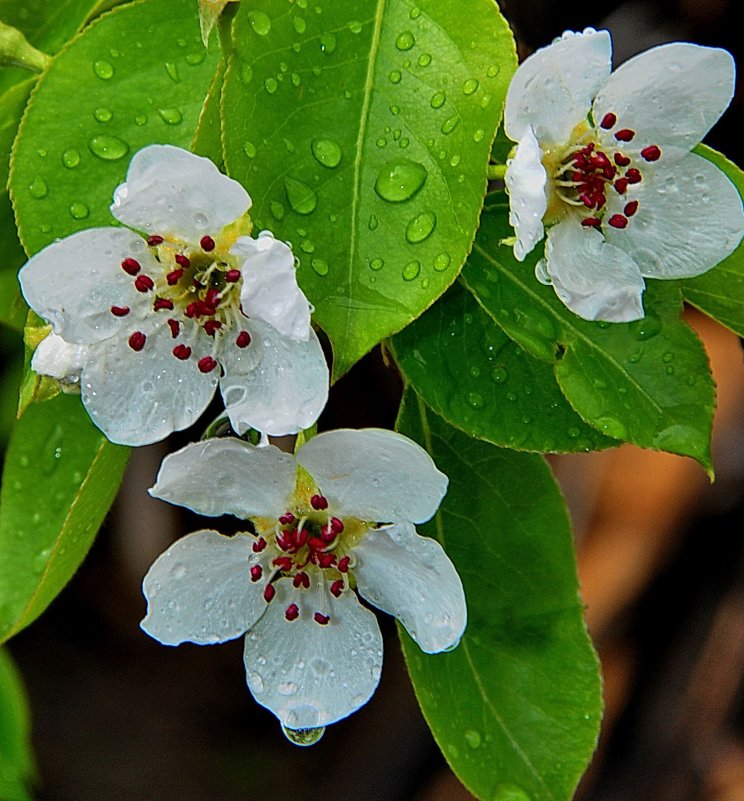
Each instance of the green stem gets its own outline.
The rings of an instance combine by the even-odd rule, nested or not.
[[[487,167],[487,176],[489,180],[503,180],[506,174],[507,166],[499,164],[489,164]]]
[[[42,72],[51,61],[51,57],[32,46],[27,40],[21,31],[0,21],[0,66],[15,66],[35,72]]]

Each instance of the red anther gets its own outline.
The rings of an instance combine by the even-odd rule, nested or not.
[[[214,336],[215,332],[222,327],[222,322],[212,319],[205,322],[203,326],[205,332],[210,336]]]
[[[349,568],[350,558],[348,555],[341,558],[338,562],[337,569],[342,573],[347,573]]]
[[[240,280],[241,275],[241,271],[237,269],[233,269],[226,271],[224,277],[226,282],[231,283],[235,283]]]
[[[320,532],[320,537],[325,543],[329,543],[333,541],[336,537],[335,533],[332,529],[330,525],[325,525],[327,526],[323,526]]]
[[[297,604],[291,603],[287,608],[285,612],[285,618],[289,621],[293,621],[297,619],[299,615],[299,608]]]
[[[213,238],[209,236],[205,236],[200,239],[200,245],[202,249],[206,252],[210,252],[214,250],[215,246],[215,242]]]
[[[216,289],[209,289],[207,292],[204,300],[206,304],[214,307],[218,305],[220,300],[220,292]]]
[[[658,160],[661,156],[662,153],[660,148],[656,145],[651,145],[641,150],[641,156],[647,161],[652,162]]]
[[[278,518],[279,522],[283,525],[290,525],[295,522],[296,519],[294,514],[290,512],[287,512]]]
[[[630,182],[628,178],[623,177],[616,180],[614,184],[614,187],[617,192],[622,195],[627,191],[628,186]]]
[[[611,163],[608,157],[604,152],[599,151],[592,154],[591,161],[593,166],[601,168],[610,167]]]
[[[639,200],[633,200],[626,204],[624,208],[624,213],[627,217],[631,217],[636,214],[639,206]]]
[[[619,229],[623,229],[627,227],[628,223],[628,219],[624,216],[620,214],[614,214],[608,219],[608,224],[613,227]]]
[[[585,227],[597,228],[601,226],[601,220],[596,217],[587,217],[582,220],[581,223],[582,226]]]
[[[139,262],[132,258],[125,258],[121,263],[122,269],[130,275],[133,276],[137,275],[141,269],[141,266]]]
[[[264,599],[268,604],[275,597],[276,591],[273,584],[267,584],[263,594]]]
[[[128,343],[130,348],[138,352],[142,350],[146,342],[146,335],[142,332],[136,331],[129,336]]]
[[[334,596],[338,598],[341,594],[344,588],[344,581],[340,579],[335,581],[331,584],[330,591]]]
[[[306,542],[308,538],[308,534],[307,529],[303,528],[304,529],[296,529],[292,531],[292,535],[294,543],[294,547],[297,549],[303,546]]]
[[[310,500],[310,503],[313,509],[318,510],[324,510],[328,508],[328,501],[324,496],[320,495],[313,495]]]
[[[195,301],[188,304],[184,312],[185,316],[189,318],[193,318],[199,314],[199,302]]]
[[[189,358],[192,352],[192,348],[183,344],[179,344],[173,348],[172,353],[174,356],[180,360],[185,360]]]
[[[208,373],[212,371],[217,365],[216,360],[210,356],[206,356],[198,361],[197,365],[199,369],[202,373]]]
[[[575,182],[580,182],[584,174],[578,171],[574,171],[571,175],[571,180]]]
[[[183,269],[177,269],[167,273],[166,278],[168,285],[173,286],[177,284],[180,280],[183,275]]]
[[[150,247],[155,246],[162,244],[164,240],[162,236],[156,235],[152,235],[147,238],[147,243]]]
[[[128,315],[130,312],[130,308],[126,307],[112,306],[110,310],[113,315],[117,317],[122,317]]]
[[[174,257],[175,262],[182,268],[188,268],[190,265],[190,259],[184,255],[180,254],[176,254]]]
[[[139,292],[144,293],[149,291],[153,289],[154,283],[152,279],[146,275],[142,274],[137,276],[134,283],[135,287]]]
[[[156,298],[153,305],[153,309],[157,311],[165,309],[172,310],[174,307],[173,301],[169,299],[165,298]]]
[[[308,574],[303,572],[299,572],[294,575],[293,581],[293,585],[296,589],[302,587],[306,589],[310,587],[310,579]]]
[[[324,549],[326,547],[326,543],[318,537],[312,536],[308,538],[307,543],[311,549],[316,551]]]
[[[620,167],[624,167],[628,166],[631,162],[631,158],[617,151],[614,155],[614,163]]]
[[[180,331],[180,323],[176,320],[172,319],[168,319],[167,323],[170,329],[172,337],[175,339],[178,335]]]
[[[252,544],[252,548],[253,552],[258,553],[264,550],[267,545],[267,541],[262,537],[261,537]]]
[[[318,624],[323,625],[327,625],[330,620],[330,616],[323,614],[317,611],[314,615],[314,619]]]
[[[332,517],[330,523],[332,530],[337,534],[341,533],[344,529],[344,525],[343,521],[336,517]]]
[[[236,339],[236,345],[241,348],[247,347],[251,342],[251,337],[248,331],[242,330],[238,335]]]
[[[287,551],[294,548],[291,536],[291,532],[282,532],[276,536],[276,543],[282,550]]]
[[[318,563],[319,567],[323,568],[327,568],[333,566],[336,562],[336,555],[332,553],[319,553],[318,556]]]
[[[216,310],[215,306],[205,301],[197,301],[197,312],[198,316],[212,316],[216,314]]]
[[[603,129],[608,130],[612,128],[616,124],[617,120],[617,115],[609,111],[603,118],[600,125]]]
[[[631,168],[626,172],[625,176],[630,184],[636,184],[642,182],[642,176],[639,170],[635,168]]]
[[[616,140],[626,142],[630,142],[635,137],[635,133],[633,130],[625,128],[620,130],[615,133]]]
[[[263,573],[263,568],[259,565],[255,565],[250,568],[251,581],[255,582],[259,581]]]
[[[582,201],[587,208],[593,208],[596,204],[594,198],[585,193],[580,195],[579,199]]]
[[[280,556],[272,559],[272,564],[278,567],[284,572],[288,572],[292,569],[293,561],[290,556]]]

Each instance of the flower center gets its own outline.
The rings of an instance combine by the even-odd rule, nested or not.
[[[141,294],[152,298],[151,311],[157,315],[162,326],[167,325],[172,339],[179,340],[172,349],[173,358],[183,361],[193,359],[198,369],[205,374],[214,370],[218,363],[216,358],[222,338],[229,332],[235,332],[235,345],[240,348],[246,348],[251,342],[250,334],[242,327],[245,319],[240,306],[242,276],[229,253],[220,251],[212,236],[202,236],[198,248],[158,235],[151,235],[146,240],[159,267],[150,275],[144,272],[140,263],[130,256],[121,261],[121,269],[131,276],[134,289]],[[147,333],[135,329],[128,340],[131,350],[140,351],[147,346]],[[115,317],[126,317],[132,311],[128,306],[112,306],[110,310]],[[213,339],[213,346],[206,348],[201,331]]]

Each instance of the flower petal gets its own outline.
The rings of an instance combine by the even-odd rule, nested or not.
[[[289,338],[272,329],[271,326],[256,319],[251,319],[246,326],[253,339],[247,348],[241,349],[233,345],[224,349],[221,356],[225,369],[220,385],[227,412],[234,428],[240,435],[250,427],[275,436],[296,433],[314,424],[326,404],[329,388],[329,373],[323,352],[315,332],[311,328],[309,338],[305,341]],[[257,365],[248,352],[254,348],[261,356]]]
[[[357,563],[353,570],[359,592],[362,597],[382,610],[397,617],[425,653],[435,653],[450,649],[457,645],[465,629],[467,618],[467,609],[462,583],[454,566],[438,541],[418,535],[412,524],[400,523],[392,526],[370,531],[354,550]]]
[[[256,447],[235,438],[215,438],[189,445],[165,457],[161,465],[155,484],[149,491],[152,496],[191,509],[199,514],[211,516],[230,514],[240,518],[265,517],[277,517],[286,511],[287,500],[294,490],[296,469],[294,457],[273,446]]]
[[[270,557],[265,554],[256,554],[252,551],[253,537],[243,532],[229,538],[211,530],[202,530],[182,538],[160,555],[150,568],[143,582],[143,590],[148,603],[147,615],[140,624],[143,630],[165,645],[177,645],[185,641],[201,644],[217,643],[233,639],[245,633],[265,611],[266,604],[263,598],[264,584],[251,582],[250,568],[263,561],[268,564]]]
[[[389,522],[404,520],[416,523],[424,522],[433,516],[446,492],[448,483],[447,477],[437,469],[429,454],[413,441],[399,434],[386,430],[370,428],[361,430],[340,429],[320,434],[301,447],[296,454],[297,461],[310,472],[338,515],[351,515],[366,521]]]
[[[594,119],[598,122],[608,113],[617,114],[617,128],[627,128],[637,132],[633,141],[622,146],[628,152],[638,151],[654,143],[662,149],[662,158],[668,161],[681,158],[702,139],[728,106],[733,96],[735,76],[734,60],[728,51],[685,43],[673,43],[653,48],[627,61],[616,70],[596,99],[593,110]],[[610,130],[605,136],[616,145]]]
[[[34,352],[31,363],[31,367],[37,374],[51,377],[67,384],[79,384],[81,371],[88,358],[88,346],[67,343],[63,338],[51,332],[41,341]]]
[[[298,729],[325,726],[346,717],[367,702],[376,689],[381,672],[383,643],[377,620],[372,612],[361,606],[353,592],[345,590],[338,599],[331,596],[320,576],[320,583],[305,591],[293,592],[290,581],[283,579],[275,583],[276,595],[261,618],[246,636],[244,655],[248,685],[257,702],[272,711],[287,728]],[[299,617],[291,622],[286,619],[285,610],[292,601],[299,606]],[[330,620],[325,626],[312,619],[315,612],[330,615]]]
[[[508,161],[505,181],[510,203],[509,221],[515,230],[517,240],[514,246],[515,257],[521,262],[544,236],[543,218],[547,208],[547,195],[546,191],[547,173],[541,161],[543,155],[533,131],[528,125],[516,149],[514,157]]]
[[[694,153],[666,168],[658,167],[651,178],[635,186],[635,196],[639,202],[638,210],[625,229],[606,229],[607,240],[628,253],[638,265],[642,275],[654,278],[676,279],[699,275],[719,263],[737,247],[744,232],[744,211],[739,193],[723,172],[710,162]],[[613,204],[619,204],[614,197]]]
[[[291,250],[285,243],[275,239],[269,232],[264,232],[256,239],[245,237],[239,238],[231,249],[231,253],[242,260],[243,283],[241,293],[241,304],[246,315],[265,321],[282,334],[297,340],[307,340],[310,334],[310,308],[306,297],[297,284],[294,257]]]
[[[54,331],[71,344],[88,344],[101,341],[119,332],[130,324],[126,317],[118,317],[111,313],[111,306],[131,306],[136,302],[147,303],[133,288],[132,279],[121,267],[122,260],[129,257],[137,260],[145,272],[156,269],[157,265],[142,237],[128,230],[113,228],[94,228],[81,231],[51,244],[32,257],[19,272],[19,279],[24,297],[34,311],[52,324]]]
[[[547,269],[557,295],[568,308],[583,319],[613,322],[625,322],[642,318],[644,314],[641,297],[645,284],[636,264],[622,249],[606,242],[599,231],[582,228],[576,219],[568,219],[549,229],[546,247]]]
[[[611,42],[608,32],[589,29],[583,33],[567,32],[552,44],[535,52],[519,66],[508,89],[504,113],[505,132],[512,141],[520,141],[530,125],[541,144],[564,144],[574,127],[584,120],[595,96],[610,75],[611,61]]]
[[[251,206],[250,196],[238,182],[222,174],[210,160],[170,145],[150,145],[138,151],[130,161],[126,181],[115,190],[111,212],[116,219],[131,227],[148,233],[174,237],[193,244],[198,242],[205,235],[217,236],[224,227],[241,217]]]
[[[146,335],[146,343],[141,350],[135,352],[129,344],[127,334],[114,337],[90,348],[88,360],[83,370],[81,381],[82,400],[93,421],[112,442],[136,446],[157,442],[174,431],[181,430],[193,424],[206,408],[213,396],[217,381],[216,375],[201,373],[192,361],[181,361],[172,355],[173,342],[168,331],[151,323],[150,328],[144,327],[140,331]]]

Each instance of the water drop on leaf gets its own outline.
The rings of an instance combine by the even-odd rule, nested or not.
[[[69,212],[72,218],[79,220],[87,218],[89,215],[89,209],[84,203],[80,202],[73,202],[69,208]]]
[[[413,46],[415,42],[415,39],[413,35],[410,31],[405,31],[396,38],[395,45],[398,50],[405,51],[410,50]]]
[[[423,186],[428,176],[426,168],[419,163],[408,159],[398,159],[387,163],[380,172],[375,183],[375,190],[380,197],[389,202],[403,202],[414,196]]]
[[[76,167],[80,162],[80,155],[78,151],[74,149],[69,149],[64,151],[62,155],[62,162],[64,166],[71,169]]]
[[[93,68],[94,73],[97,77],[103,80],[107,80],[112,78],[114,74],[114,68],[108,61],[102,60],[94,61]]]
[[[329,266],[326,261],[318,258],[313,258],[311,262],[311,266],[315,273],[320,276],[324,276],[328,274],[329,270]]]
[[[402,274],[403,279],[407,281],[411,281],[415,279],[420,273],[420,261],[416,260],[412,260],[405,265],[403,269]]]
[[[463,83],[462,90],[464,94],[469,95],[473,94],[477,90],[479,83],[477,79],[472,78],[467,80]]]
[[[118,137],[107,135],[101,135],[93,137],[89,142],[88,146],[91,152],[100,159],[111,161],[120,159],[127,155],[129,148],[128,144]]]
[[[112,118],[113,114],[111,110],[105,107],[101,107],[94,110],[94,118],[99,122],[104,123],[110,121]]]
[[[317,205],[317,196],[313,189],[297,179],[286,177],[284,181],[285,190],[287,198],[292,209],[297,213],[303,215],[309,215],[314,211]]]
[[[444,92],[439,91],[432,95],[430,102],[432,108],[436,109],[441,107],[445,103],[446,99]]]
[[[181,123],[183,118],[181,112],[176,108],[168,108],[164,109],[158,109],[158,114],[165,123],[169,125],[177,125]]]
[[[433,265],[434,269],[439,272],[445,271],[449,266],[451,262],[451,258],[449,254],[444,252],[437,255],[434,260]]]
[[[165,68],[168,75],[175,83],[180,82],[180,77],[177,65],[172,62],[165,62]]]
[[[271,20],[265,12],[258,10],[250,10],[247,15],[252,28],[255,33],[260,36],[267,36],[271,29]]]
[[[422,242],[428,238],[434,230],[436,226],[436,216],[434,212],[428,211],[419,214],[410,220],[407,226],[405,235],[408,242],[413,244]]]
[[[48,187],[44,180],[40,178],[35,178],[29,186],[29,192],[34,199],[43,199],[48,193]]]
[[[312,154],[319,163],[328,168],[335,168],[340,163],[342,154],[341,149],[337,143],[329,139],[315,139],[311,144]]]

